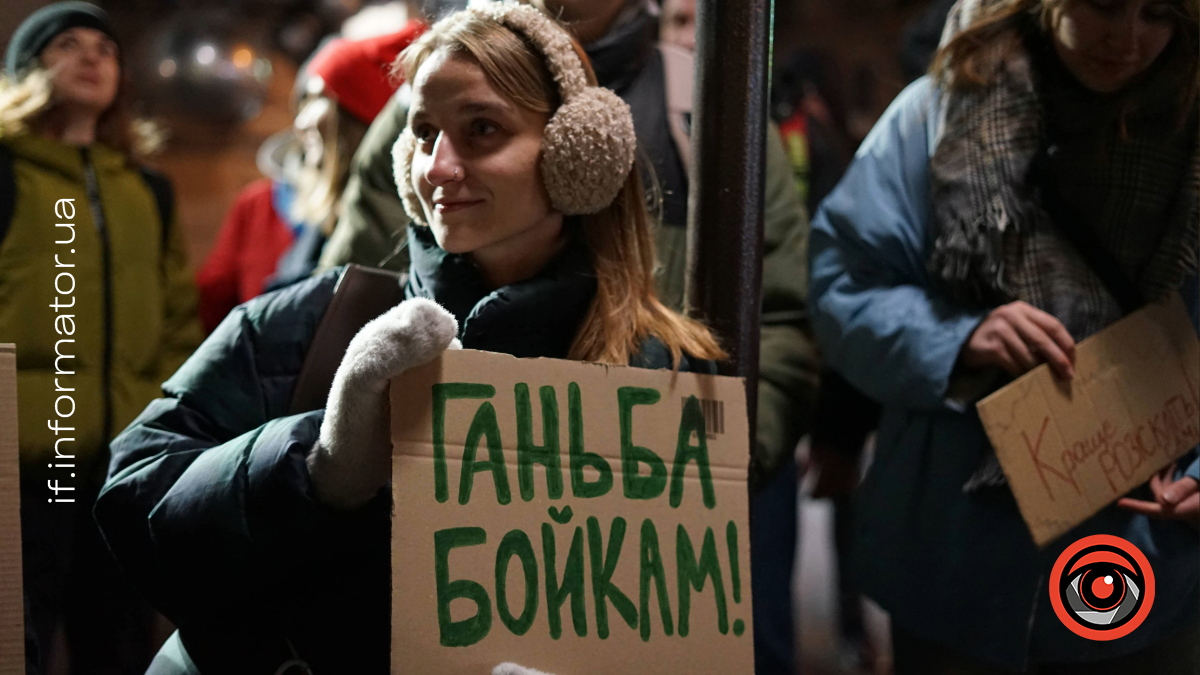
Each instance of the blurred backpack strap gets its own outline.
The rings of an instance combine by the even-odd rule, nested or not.
[[[349,263],[344,270],[335,288],[334,294],[315,332],[293,391],[289,414],[296,414],[324,408],[334,376],[353,337],[369,322],[403,301],[406,274]]]
[[[145,167],[139,167],[139,173],[153,195],[160,218],[161,228],[161,250],[165,253],[167,249],[171,230],[174,225],[174,214],[175,198],[172,184],[165,174]]]
[[[13,154],[6,144],[0,143],[0,245],[2,245],[14,217],[16,193],[16,183],[13,168]]]

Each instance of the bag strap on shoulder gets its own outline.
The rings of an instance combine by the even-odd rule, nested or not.
[[[351,264],[346,266],[335,288],[333,297],[316,330],[294,389],[289,414],[296,414],[324,408],[336,371],[352,339],[367,323],[398,304],[404,299],[405,274]]]
[[[15,175],[13,169],[13,153],[4,143],[0,143],[0,245],[2,245],[12,222],[15,210],[16,186]]]
[[[139,167],[139,173],[153,194],[160,217],[161,229],[161,240],[160,245],[164,255],[167,250],[171,229],[174,225],[174,205],[175,200],[173,187],[169,179],[163,173],[144,167]]]

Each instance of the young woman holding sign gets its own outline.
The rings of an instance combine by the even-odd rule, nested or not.
[[[1144,499],[1127,499],[1104,509],[1043,549],[1035,547],[975,411],[974,402],[1009,379],[1046,362],[1059,378],[1072,378],[1075,344],[1142,304],[1182,290],[1195,321],[1197,306],[1197,3],[1193,0],[962,0],[952,14],[932,73],[902,93],[860,148],[857,160],[815,218],[810,246],[814,326],[826,356],[851,382],[884,404],[875,462],[862,487],[857,553],[861,587],[892,614],[897,673],[1194,673],[1200,655],[1197,462],[1195,449],[1154,479]],[[1057,617],[1047,592],[1053,563],[1069,545],[1093,533],[1122,537],[1146,554],[1157,584],[1153,607],[1141,625],[1121,639],[1082,638]]]
[[[529,7],[498,3],[444,18],[403,54],[398,65],[414,89],[410,122],[395,149],[397,183],[408,213],[418,224],[409,230],[412,270],[403,291],[408,299],[362,328],[342,359],[325,409],[287,417],[288,403],[315,329],[328,306],[339,275],[325,274],[247,303],[234,311],[164,388],[168,396],[155,402],[114,442],[111,475],[95,512],[114,552],[151,600],[181,629],[160,655],[153,673],[275,672],[282,663],[308,663],[314,672],[386,672],[389,666],[390,616],[390,451],[387,386],[391,377],[435,358],[454,344],[526,357],[541,356],[692,370],[724,355],[707,328],[666,309],[654,296],[654,251],[640,183],[633,169],[634,135],[628,108],[615,95],[596,86],[581,52],[555,23]]]

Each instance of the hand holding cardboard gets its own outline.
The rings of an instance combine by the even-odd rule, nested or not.
[[[511,663],[502,663],[493,668],[492,675],[551,675],[541,671]]]
[[[365,325],[350,343],[334,377],[318,442],[308,457],[308,466],[318,497],[331,506],[350,509],[362,505],[387,483],[390,471],[391,445],[389,433],[389,402],[386,389],[391,378],[434,359],[456,342],[457,322],[449,312],[430,300],[418,298],[405,301]]]
[[[1172,478],[1175,461],[1200,443],[1200,344],[1180,295],[1152,304],[1110,325],[1077,345],[1074,378],[1066,381],[1053,377],[1045,366],[1039,366],[976,404],[981,419],[1035,543],[1042,547],[1168,468],[1151,487],[1156,493],[1156,503],[1125,499],[1120,505],[1151,515],[1188,515],[1191,504],[1181,504],[1181,514],[1160,496],[1163,477]],[[1180,501],[1190,494],[1188,482],[1178,488]]]

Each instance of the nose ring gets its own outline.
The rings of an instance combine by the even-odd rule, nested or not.
[[[458,178],[458,168],[455,168],[454,171],[454,179],[457,180]]]

